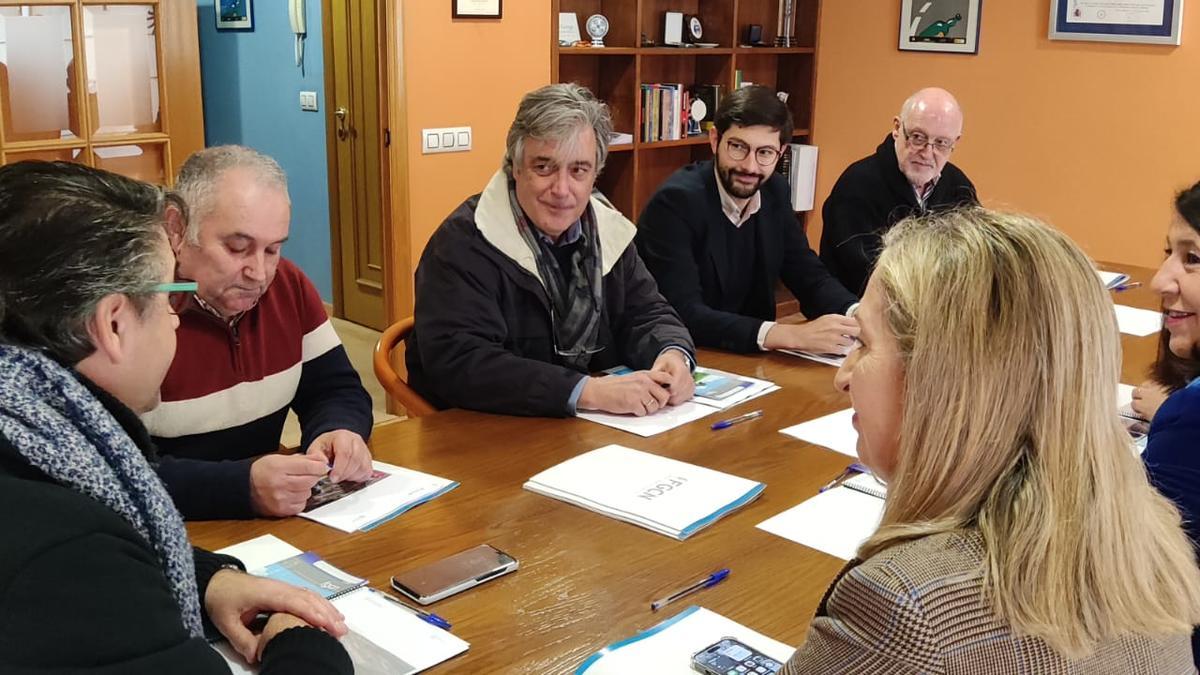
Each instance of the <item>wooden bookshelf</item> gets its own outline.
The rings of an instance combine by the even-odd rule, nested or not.
[[[749,24],[763,25],[763,43],[775,44],[779,0],[552,0],[550,38],[552,45],[552,82],[579,82],[609,104],[616,131],[634,134],[634,143],[611,147],[608,162],[597,185],[624,214],[635,222],[648,198],[671,173],[688,163],[712,158],[707,135],[672,141],[645,142],[641,139],[640,88],[643,83],[679,82],[688,87],[698,84],[721,84],[726,93],[732,90],[736,71],[742,71],[742,80],[788,92],[798,142],[808,142],[813,116],[820,0],[795,0],[795,47],[748,47],[743,44]],[[583,38],[587,39],[585,21],[591,14],[603,14],[611,23],[603,48],[558,46],[558,13],[575,12]],[[715,48],[663,48],[664,16],[667,10],[699,15],[704,27],[704,40],[718,44]],[[660,46],[642,47],[642,34]]]

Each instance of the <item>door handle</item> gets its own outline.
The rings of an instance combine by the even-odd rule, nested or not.
[[[347,108],[343,106],[339,106],[334,112],[334,116],[336,120],[336,135],[339,140],[345,140],[348,135],[346,120],[348,116],[348,112]]]

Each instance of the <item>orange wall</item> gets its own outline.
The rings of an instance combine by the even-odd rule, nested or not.
[[[503,3],[502,20],[453,20],[450,1],[404,0],[403,19],[409,153],[408,160],[412,267],[414,271],[427,240],[444,218],[467,197],[481,191],[492,174],[501,166],[507,130],[522,94],[550,82],[550,3],[532,0],[509,0]],[[473,147],[470,152],[421,155],[421,128],[471,125]]]
[[[972,56],[897,51],[899,3],[874,0],[826,0],[822,5],[814,139],[821,149],[817,193],[822,200],[847,164],[874,151],[907,94],[925,85],[944,86],[956,94],[966,113],[963,140],[951,159],[972,178],[985,205],[1038,214],[1074,238],[1093,258],[1155,267],[1159,261],[1173,192],[1200,179],[1200,89],[1195,86],[1200,69],[1200,6],[1186,8],[1181,47],[1053,41],[1047,39],[1049,0],[987,0],[982,3],[980,54]],[[819,213],[809,235],[819,241]]]

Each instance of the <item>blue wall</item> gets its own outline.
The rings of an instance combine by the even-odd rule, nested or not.
[[[304,77],[294,63],[293,39],[285,1],[263,0],[254,3],[254,31],[216,31],[214,0],[197,0],[206,144],[211,145],[234,143],[249,146],[274,157],[288,174],[292,209],[290,237],[283,254],[299,265],[315,284],[323,299],[332,302],[331,244],[328,191],[321,5],[320,0],[306,0],[309,32],[305,44]],[[299,91],[316,91],[321,112],[307,112],[299,110]]]

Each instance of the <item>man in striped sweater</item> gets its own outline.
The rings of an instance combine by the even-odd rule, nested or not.
[[[162,404],[143,418],[162,456],[157,470],[185,518],[200,519],[295,515],[302,511],[313,485],[327,474],[333,481],[365,479],[371,472],[371,456],[366,444],[372,425],[371,401],[328,319],[316,288],[297,266],[279,255],[288,234],[291,213],[285,174],[274,160],[248,148],[221,145],[194,153],[180,170],[177,189],[188,205],[188,215],[168,206],[168,232],[177,257],[177,277],[198,282],[198,291],[180,312],[177,353],[162,387]],[[302,429],[301,453],[276,454],[288,409],[296,410]]]

